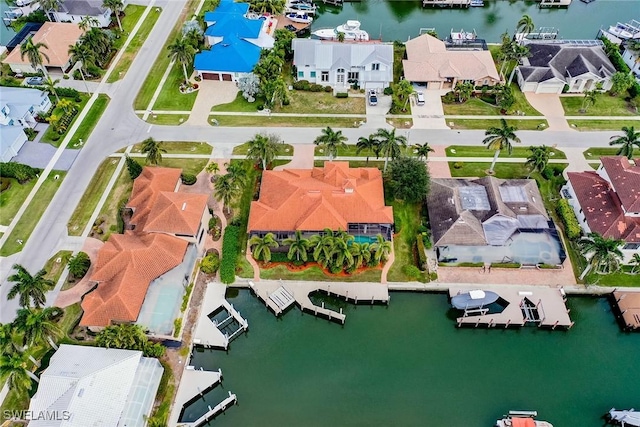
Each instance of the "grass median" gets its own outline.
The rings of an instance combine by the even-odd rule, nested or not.
[[[216,121],[218,126],[239,127],[312,127],[323,128],[329,126],[337,128],[355,128],[359,127],[361,122],[366,122],[366,118],[315,117],[283,116],[269,116],[265,115],[229,116],[209,116],[209,123],[215,126]]]
[[[12,178],[8,178],[10,182],[10,187],[6,190],[0,193],[0,224],[5,225],[9,225],[24,202],[37,182],[36,178],[32,179],[25,183],[21,184],[16,180]]]
[[[615,131],[620,131],[622,127],[629,127],[633,126],[639,129],[640,125],[640,120],[587,120],[589,119],[581,120],[574,120],[572,119],[567,121],[571,127],[579,131],[604,131],[608,130]]]
[[[478,129],[483,130],[489,129],[491,127],[500,127],[501,123],[498,119],[493,120],[491,119],[446,119],[447,124],[451,129],[458,130]],[[518,130],[537,130],[541,131],[548,128],[548,122],[542,118],[538,120],[524,120],[510,119],[506,120],[508,125],[517,127]]]
[[[71,148],[80,148],[87,140],[110,102],[110,98],[104,94],[100,94],[77,129],[70,141],[68,147]]]
[[[472,146],[451,145],[446,148],[446,153],[447,157],[484,157],[491,158],[495,155],[493,150],[488,150],[484,145]],[[529,156],[531,152],[528,146],[514,146],[510,156],[507,150],[501,150],[499,158],[525,158]],[[551,148],[551,152],[550,159],[566,159],[565,153],[557,149]]]

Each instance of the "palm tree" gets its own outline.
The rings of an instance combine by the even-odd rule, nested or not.
[[[314,261],[318,262],[322,266],[326,268],[330,260],[330,254],[334,244],[334,238],[332,230],[329,229],[325,229],[322,234],[312,236],[310,239],[310,247],[314,249],[312,254]]]
[[[634,254],[633,254],[630,264],[634,266],[633,267],[631,271],[632,274],[635,274],[639,269],[640,271],[640,254],[636,253]]]
[[[8,353],[16,349],[15,341],[14,340],[15,330],[13,324],[9,323],[0,324],[0,353],[3,354]]]
[[[97,346],[109,348],[116,348],[133,350],[144,351],[145,347],[148,342],[148,339],[143,330],[139,325],[133,324],[120,324],[108,326],[97,334],[95,342]]]
[[[39,382],[38,378],[27,367],[27,356],[23,353],[17,351],[13,351],[8,353],[3,353],[0,357],[0,380],[6,380],[10,389],[25,392],[31,388],[31,381]]]
[[[54,341],[63,335],[62,331],[55,322],[63,313],[62,309],[55,307],[50,307],[36,310],[26,308],[20,309],[14,322],[14,326],[18,332],[22,333],[23,341],[23,345],[33,346],[47,342],[53,348],[57,350],[57,346]]]
[[[214,187],[217,199],[223,202],[227,209],[227,213],[230,214],[231,210],[230,209],[232,201],[240,194],[241,190],[239,186],[233,180],[233,176],[226,174],[219,177],[215,182]]]
[[[346,141],[349,139],[344,135],[343,135],[341,130],[335,131],[329,126],[321,131],[321,135],[314,140],[314,144],[320,146],[324,147],[329,156],[331,162],[337,154],[338,148],[346,148]]]
[[[103,4],[102,2],[103,7],[111,9],[114,14],[115,14],[118,24],[120,32],[122,32],[123,31],[119,15],[123,9],[124,5],[122,0],[103,0]]]
[[[106,57],[113,47],[113,41],[107,33],[99,28],[93,27],[80,38],[80,43],[86,45],[90,50],[94,52],[96,56],[95,59],[106,58]]]
[[[329,257],[332,267],[336,269],[345,267],[349,267],[354,264],[354,260],[353,255],[349,248],[349,242],[354,239],[352,235],[347,239],[342,238],[334,236],[333,244],[329,253]]]
[[[469,82],[462,83],[464,82],[459,82],[455,84],[454,92],[458,94],[458,101],[461,103],[467,100],[472,94],[474,90],[474,84]]]
[[[614,135],[610,139],[609,145],[622,145],[619,149],[616,154],[625,156],[629,159],[633,158],[634,147],[640,148],[640,131],[636,132],[633,126],[629,127],[624,126],[622,129],[623,134],[619,136]]]
[[[527,158],[526,164],[530,167],[530,171],[527,177],[528,178],[534,171],[541,172],[545,169],[548,163],[550,156],[551,149],[547,146],[544,145],[540,146],[530,147],[531,154]]]
[[[385,157],[385,161],[383,171],[386,171],[389,159],[394,159],[402,154],[401,146],[403,148],[407,146],[407,138],[402,135],[395,135],[396,129],[389,130],[381,128],[375,134],[378,140],[379,152]]]
[[[180,62],[182,65],[185,80],[185,84],[187,84],[189,78],[187,72],[187,64],[190,64],[193,60],[196,50],[188,39],[182,35],[171,44],[167,48],[170,52],[169,56],[172,60]]]
[[[387,260],[392,250],[392,246],[390,241],[385,240],[381,234],[376,235],[376,242],[371,245],[370,248],[373,253],[373,258],[377,264]]]
[[[270,94],[268,98],[270,107],[276,106],[283,107],[284,103],[288,101],[288,88],[286,83],[283,78],[279,77],[274,80],[269,82],[266,86],[268,89],[265,91]]]
[[[43,83],[44,87],[45,85],[45,90],[50,94],[51,94],[55,95],[57,103],[59,103],[60,99],[57,93],[57,91],[55,87],[60,81],[59,79],[54,80],[53,81],[49,75]]]
[[[587,272],[589,268],[594,269],[595,272],[601,274],[607,274],[618,269],[623,258],[623,254],[620,248],[624,241],[618,239],[606,238],[597,233],[590,233],[578,241],[583,256],[588,259],[589,264],[583,273],[583,275]]]
[[[141,152],[147,154],[146,158],[146,162],[151,164],[158,165],[162,160],[162,153],[166,153],[166,150],[162,147],[161,143],[156,141],[152,138],[148,138],[142,142],[142,147]]]
[[[220,171],[220,168],[217,162],[212,162],[207,165],[206,170],[209,173],[215,175]]]
[[[43,269],[39,271],[33,276],[21,265],[14,263],[13,268],[17,272],[10,276],[9,275],[8,280],[15,283],[8,293],[7,298],[11,300],[19,295],[19,303],[21,307],[30,307],[33,303],[33,307],[38,308],[42,307],[46,301],[45,293],[54,288],[55,284],[52,280],[44,278],[48,271]]]
[[[271,248],[277,248],[279,245],[275,238],[274,233],[267,233],[264,237],[254,236],[249,240],[249,246],[253,248],[252,251],[255,258],[258,259],[262,258],[265,263],[269,263],[271,258]]]
[[[525,57],[529,56],[530,50],[526,45],[521,45],[517,43],[513,43],[511,51],[509,56],[510,60],[515,62],[514,66],[510,75],[507,85],[510,86],[513,80],[517,66],[520,60]]]
[[[46,13],[47,13],[48,20],[53,21],[53,16],[49,14],[52,11],[57,11],[59,8],[61,2],[62,4],[62,0],[39,0],[39,3],[42,10]]]
[[[367,264],[370,260],[372,255],[371,249],[369,243],[363,243],[353,242],[349,247],[349,249],[353,258],[355,267],[358,268],[362,266]]]
[[[498,59],[502,62],[500,72],[500,76],[504,76],[503,75],[505,68],[510,60],[510,51],[512,48],[513,40],[507,32],[506,32],[501,35],[501,43],[500,48],[497,55]]]
[[[275,159],[278,151],[278,145],[276,137],[263,134],[256,134],[254,138],[246,143],[250,144],[246,155],[248,159],[252,159],[262,163],[262,169],[266,170],[268,165]]]
[[[522,16],[522,17],[518,22],[516,28],[516,33],[520,32],[521,33],[526,36],[528,34],[532,32],[535,28],[535,27],[534,23],[532,19],[529,15],[526,14]]]
[[[90,28],[99,24],[99,22],[96,18],[89,16],[84,16],[78,24],[78,26],[81,30],[86,31]]]
[[[57,105],[57,107],[61,109],[64,113],[68,113],[72,110],[74,105],[72,101],[70,99],[66,98],[60,101]]]
[[[494,167],[501,150],[506,149],[508,150],[509,155],[511,155],[513,147],[512,146],[512,142],[521,143],[520,138],[514,133],[518,129],[514,126],[509,126],[504,118],[501,118],[501,127],[491,127],[485,132],[486,138],[484,138],[482,142],[487,145],[487,149],[494,150],[495,152],[491,166],[489,170],[489,174],[493,174],[494,170]]]
[[[436,151],[430,147],[428,142],[423,143],[425,144],[414,144],[413,149],[414,147],[414,153],[416,154],[419,159],[424,159],[424,160],[428,159],[429,152],[430,153]]]
[[[589,106],[595,105],[597,101],[599,92],[595,90],[591,90],[589,91],[585,91],[581,110],[582,112],[586,112],[588,110]]]
[[[21,58],[23,61],[25,56],[26,56],[32,68],[37,72],[38,68],[42,70],[45,75],[48,75],[46,69],[43,65],[43,57],[49,64],[50,60],[49,57],[41,49],[48,49],[48,46],[44,42],[33,43],[33,38],[29,37],[25,42],[21,44],[20,49]]]
[[[368,166],[369,156],[370,153],[376,153],[378,148],[378,141],[374,135],[370,135],[369,137],[360,137],[356,145],[357,149],[356,150],[357,155],[362,151],[367,151],[366,164]]]
[[[302,237],[302,234],[300,230],[296,230],[294,237],[285,239],[282,245],[289,246],[289,250],[287,256],[291,260],[295,254],[297,260],[306,262],[308,258],[308,250],[310,245],[310,241]]]
[[[395,85],[394,92],[398,97],[402,101],[404,101],[403,106],[403,111],[405,111],[409,100],[411,96],[414,92],[414,89],[411,83],[407,80],[403,79]]]
[[[95,56],[94,52],[88,46],[83,43],[77,43],[69,47],[68,54],[69,52],[72,63],[80,62],[81,64],[79,70],[84,83],[88,93],[89,91],[85,77],[86,67],[90,64],[95,62]]]
[[[85,276],[89,269],[91,265],[91,261],[89,256],[86,252],[80,251],[74,256],[69,259],[67,267],[68,267],[69,272],[74,278],[79,279]]]
[[[241,188],[244,186],[247,180],[248,176],[247,170],[245,168],[243,163],[239,162],[231,162],[230,164],[226,165],[227,175],[229,175],[233,185],[235,185]]]

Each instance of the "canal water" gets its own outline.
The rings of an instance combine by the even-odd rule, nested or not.
[[[501,34],[507,31],[513,33],[516,23],[525,13],[531,16],[536,26],[554,27],[560,30],[559,36],[565,39],[594,39],[601,27],[607,28],[619,21],[626,22],[632,19],[640,19],[640,0],[597,0],[589,4],[576,0],[567,8],[539,8],[538,2],[526,0],[485,0],[485,6],[465,9],[435,8],[423,8],[421,0],[407,1],[383,0],[363,0],[359,2],[345,3],[343,7],[321,6],[321,12],[312,25],[312,29],[337,26],[349,19],[356,19],[362,22],[362,29],[367,30],[372,38],[381,38],[386,41],[405,41],[410,37],[417,36],[420,28],[435,28],[441,38],[446,37],[452,29],[471,31],[475,29],[479,37],[491,42],[499,42]]]
[[[568,302],[575,325],[570,331],[551,331],[530,327],[517,330],[457,329],[445,294],[392,293],[390,306],[356,306],[344,304],[348,320],[344,326],[301,313],[296,307],[279,319],[267,311],[263,304],[248,292],[231,290],[228,298],[249,321],[250,331],[232,342],[228,352],[208,350],[195,352],[192,364],[207,369],[223,368],[224,385],[192,405],[187,412],[194,418],[205,412],[207,405],[215,406],[229,390],[238,395],[238,404],[210,422],[212,426],[376,426],[489,427],[508,410],[536,410],[556,427],[601,427],[604,423],[600,417],[612,408],[640,408],[640,334],[621,333],[604,298],[572,297]]]
[[[5,25],[4,22],[0,22],[0,47],[5,45],[16,35],[15,31],[11,28]],[[10,10],[10,4],[5,0],[0,0],[0,18],[4,18],[4,12]]]

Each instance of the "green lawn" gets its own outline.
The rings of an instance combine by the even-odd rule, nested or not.
[[[164,125],[168,125],[175,126],[180,125],[188,120],[189,116],[188,114],[152,114],[154,115],[149,115],[146,122],[151,124]],[[141,117],[143,115],[138,115]]]
[[[281,108],[275,108],[273,112],[292,113],[319,114],[329,113],[334,114],[366,114],[365,97],[359,97],[337,98],[331,93],[323,92],[300,91],[294,90],[289,92],[290,104]]]
[[[99,94],[96,100],[73,136],[70,141],[68,147],[71,148],[78,148],[83,146],[79,143],[81,142],[85,143],[109,104],[110,98],[104,94]]]
[[[17,212],[37,182],[37,178],[32,179],[24,184],[20,184],[17,180],[10,178],[11,184],[10,188],[0,193],[0,224],[5,225],[9,225]]]
[[[161,12],[161,8],[153,7],[122,55],[118,63],[109,77],[106,83],[112,83],[124,77],[125,74],[135,57],[138,51],[148,36],[159,17]],[[122,25],[125,33],[121,38],[116,41],[117,49],[121,48],[124,42],[140,18],[146,7],[143,6],[128,4],[125,9],[125,15],[122,19]]]
[[[492,158],[494,154],[494,150],[489,150],[484,146],[479,145],[477,146],[467,146],[454,145],[446,147],[446,153],[447,157],[483,157]],[[518,145],[513,148],[511,157],[506,150],[502,150],[499,157],[504,158],[512,157],[515,158],[527,158],[531,153],[529,147]],[[557,149],[551,148],[551,153],[553,153],[549,158],[566,159],[565,153]]]
[[[490,166],[490,159],[486,162],[449,162],[449,165],[452,177],[482,177],[487,175],[486,172]],[[523,163],[496,163],[495,168],[495,175],[497,178],[508,179],[526,177],[529,172],[528,167]],[[461,167],[457,169],[455,165],[461,165]]]
[[[68,224],[68,235],[77,236],[81,235],[107,186],[108,183],[116,169],[119,160],[115,158],[107,158],[101,163],[91,181],[79,203],[73,213]]]
[[[181,168],[183,174],[189,174],[198,175],[204,168],[208,162],[208,159],[195,159],[165,158],[159,166],[165,167],[176,168]]]
[[[394,244],[395,260],[388,273],[387,278],[388,282],[396,282],[415,281],[416,279],[407,276],[404,271],[405,266],[416,265],[414,253],[414,248],[416,244],[416,237],[421,221],[421,208],[419,204],[409,204],[399,201],[393,201],[391,204],[393,207],[395,227]],[[421,281],[427,279],[423,277]]]
[[[317,266],[313,266],[301,271],[292,272],[283,265],[278,265],[271,268],[264,268],[260,270],[260,278],[265,279],[278,280],[276,279],[291,280],[316,281],[362,282],[381,282],[381,269],[370,269],[356,274],[335,276],[325,274],[323,270]]]
[[[337,157],[361,157],[365,158],[369,156],[371,160],[376,160],[375,154],[367,150],[364,150],[358,153],[357,148],[355,144],[349,144],[345,147],[339,147],[337,153]],[[314,156],[328,156],[324,148],[317,145],[314,150]],[[411,156],[413,154],[410,146],[401,150],[403,155]]]
[[[603,275],[592,273],[586,275],[585,282],[588,285],[611,286],[614,287],[640,287],[640,274],[627,274],[631,271],[631,266],[623,266],[623,272],[620,272]]]
[[[52,126],[49,126],[42,138],[40,142],[48,143],[56,147],[60,146],[69,131],[72,127],[87,103],[90,97],[90,95],[84,93],[80,93],[81,102],[76,103],[74,98],[65,98],[61,97],[61,99],[70,99],[76,107],[78,111],[64,133],[60,134],[54,131]],[[52,112],[52,115],[56,114],[62,116],[64,115],[62,109],[55,107]],[[55,104],[55,96],[52,100]]]
[[[408,129],[412,127],[413,127],[413,119],[409,117],[405,118],[401,118],[396,117],[392,118],[386,118],[386,122],[395,128],[400,129]]]
[[[47,273],[45,277],[51,280],[55,283],[58,281],[68,262],[73,252],[69,250],[60,250],[52,257],[46,262],[43,268]],[[60,262],[57,260],[60,259]]]
[[[500,108],[489,103],[485,102],[478,98],[471,98],[463,103],[455,103],[451,104],[443,103],[443,107],[445,115],[501,115]],[[513,82],[511,87],[515,102],[509,111],[512,112],[519,111],[523,112],[526,116],[541,116],[541,114],[530,105],[525,96],[520,90],[517,83]]]
[[[629,127],[633,126],[637,128],[640,127],[640,120],[568,120],[569,125],[579,131],[590,131],[603,130],[620,131],[622,127]]]
[[[213,120],[217,120],[219,126],[240,127],[314,127],[323,128],[329,126],[337,128],[356,128],[360,126],[360,122],[366,122],[366,117],[358,118],[322,117],[287,117],[259,115],[257,116],[210,116],[209,121]]]
[[[591,147],[583,152],[585,159],[590,160],[599,160],[601,156],[615,156],[619,148],[615,147]]]
[[[254,278],[254,273],[252,265],[248,261],[241,253],[237,260],[236,275],[242,278],[247,278],[251,279]]]
[[[374,167],[382,170],[384,166],[384,161],[378,161],[369,159],[371,160],[367,164],[366,160],[358,161],[348,161],[350,168],[367,167]],[[325,162],[329,160],[314,160],[314,167],[323,167]]]
[[[7,256],[20,251],[30,236],[41,217],[64,179],[66,172],[60,171],[52,171],[34,197],[29,206],[18,222],[6,241],[0,250],[0,256]],[[54,179],[57,175],[58,179]],[[21,245],[18,241],[22,241]]]
[[[560,97],[561,102],[567,116],[634,116],[639,115],[627,107],[628,105],[623,96],[618,96],[614,97],[607,94],[600,94],[597,99],[596,103],[588,108],[587,112],[581,113],[580,110],[582,108],[584,96],[564,96]]]
[[[133,182],[130,177],[126,167],[124,167],[119,175],[106,200],[102,207],[98,217],[104,220],[103,226],[104,233],[98,237],[105,242],[111,233],[118,231],[118,217],[120,208],[129,198],[133,186]]]
[[[292,156],[294,151],[292,145],[288,144],[278,144],[278,149],[277,156]],[[232,155],[246,155],[248,151],[249,147],[249,143],[244,143],[233,148]]]
[[[178,111],[191,111],[197,96],[198,92],[196,91],[186,94],[180,94],[179,87],[184,81],[184,75],[182,67],[180,63],[176,62],[172,68],[167,79],[162,87],[162,89],[156,101],[152,107],[153,110]],[[193,71],[188,68],[187,73]],[[145,105],[142,109],[146,109]]]
[[[211,154],[213,147],[205,142],[179,141],[170,141],[172,142],[162,141],[161,143],[167,154]],[[141,153],[142,144],[140,143],[133,146],[132,153]],[[141,164],[144,163],[144,159],[136,158]]]
[[[257,107],[264,104],[264,98],[259,97],[252,103],[250,103],[243,97],[242,92],[238,91],[236,98],[232,102],[225,104],[216,105],[212,107],[211,111],[213,112],[217,111],[230,112],[257,112]]]
[[[446,121],[448,126],[455,130],[472,129],[478,129],[485,130],[491,127],[500,127],[501,123],[498,119],[494,120],[490,119],[447,119]],[[545,119],[535,120],[520,120],[515,119],[511,120],[507,120],[508,125],[512,126],[516,126],[518,130],[544,130],[548,127],[548,123]],[[452,122],[454,126],[450,126]]]

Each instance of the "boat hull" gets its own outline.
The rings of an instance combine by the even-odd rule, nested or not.
[[[494,292],[490,291],[484,291],[484,297],[480,298],[474,298],[468,293],[457,295],[451,298],[451,303],[454,308],[462,310],[469,309],[474,309],[487,306],[497,301],[500,296]]]

